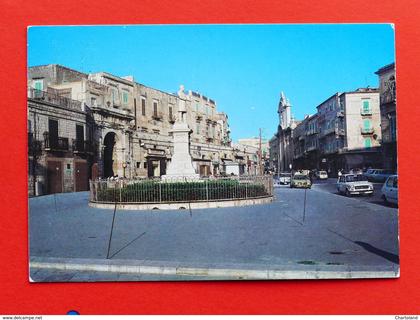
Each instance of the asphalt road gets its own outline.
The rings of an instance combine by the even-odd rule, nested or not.
[[[267,268],[282,270],[359,270],[372,272],[390,270],[398,274],[399,267],[398,222],[398,209],[372,203],[365,198],[338,196],[328,191],[332,184],[326,183],[306,190],[283,187],[275,189],[275,198],[272,203],[254,206],[211,209],[164,211],[124,211],[117,208],[108,259],[107,254],[113,216],[113,210],[90,208],[87,204],[88,192],[52,195],[29,199],[29,222],[30,256],[40,258],[74,258],[124,261],[126,259],[162,266],[169,264],[183,267],[260,269]],[[32,269],[31,276],[34,281],[61,281],[89,281],[89,275],[72,273],[55,278],[51,271]],[[101,280],[99,273],[92,273],[91,281]],[[160,279],[164,277],[143,275],[143,279]],[[112,275],[102,279],[108,282]]]
[[[360,201],[364,201],[375,204],[387,207],[396,207],[392,205],[387,205],[381,198],[382,195],[381,190],[383,183],[373,183],[374,191],[372,196],[363,196],[356,195],[351,198],[356,198]],[[313,188],[317,190],[327,192],[345,197],[344,195],[340,195],[337,190],[336,184],[337,180],[336,178],[330,178],[326,180],[314,180]]]

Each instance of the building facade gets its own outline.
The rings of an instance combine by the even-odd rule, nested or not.
[[[368,87],[342,93],[336,93],[317,106],[317,113],[306,117],[301,121],[295,121],[289,115],[290,105],[282,94],[280,101],[278,114],[280,115],[278,132],[270,141],[270,165],[276,169],[280,167],[280,172],[292,169],[320,169],[328,171],[331,176],[335,176],[339,170],[364,169],[371,167],[381,167],[382,162],[381,153],[381,116],[379,100],[379,89]]]
[[[176,119],[178,108],[178,96],[137,83],[132,76],[120,77],[104,72],[87,74],[58,65],[46,65],[28,68],[28,88],[39,95],[45,95],[49,92],[53,92],[57,101],[72,101],[78,106],[77,112],[72,108],[67,111],[72,113],[65,116],[68,121],[83,124],[83,138],[91,143],[92,149],[86,159],[88,173],[85,179],[86,185],[89,178],[101,177],[106,178],[115,176],[129,178],[157,177],[165,174],[173,152],[172,126]],[[228,121],[228,117],[225,113],[218,111],[214,100],[194,91],[188,91],[186,104],[187,112],[187,122],[191,130],[191,154],[196,172],[203,176],[226,174],[226,169],[243,161],[243,173],[250,171],[247,160],[254,157],[232,146]],[[32,109],[33,103],[41,104],[32,94],[28,99],[28,137],[33,130]],[[46,123],[53,118],[54,108],[61,108],[56,103],[50,113],[42,121]],[[40,182],[48,179],[48,170],[34,179]],[[69,134],[68,139],[81,139],[81,129],[77,127],[78,137]],[[49,189],[48,182],[44,193],[56,193],[58,189]],[[49,132],[38,123],[37,139],[40,131]],[[70,191],[70,182],[60,191]],[[59,124],[59,128],[69,126],[62,120]],[[71,181],[60,173],[62,180]],[[46,149],[44,143],[40,149]],[[35,185],[30,180],[30,186]]]
[[[95,160],[94,156],[95,144],[92,138],[93,121],[91,111],[87,108],[83,108],[80,102],[61,96],[55,91],[50,88],[46,91],[39,90],[41,82],[35,82],[33,87],[28,87],[28,192],[30,196],[48,193],[71,192],[88,190],[88,180],[91,176],[91,166]]]
[[[382,152],[384,169],[392,170],[392,171],[397,172],[397,127],[396,104],[396,88],[395,67],[395,63],[393,63],[380,68],[376,73],[379,78],[380,106],[381,129],[382,135]]]

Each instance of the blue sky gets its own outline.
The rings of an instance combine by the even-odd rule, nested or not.
[[[221,25],[111,26],[31,27],[28,32],[28,66],[56,63],[84,72],[106,71],[119,76],[133,75],[137,82],[168,92],[176,92],[180,84],[184,84],[186,89],[200,92],[216,101],[219,110],[228,113],[233,139],[256,136],[261,126],[265,138],[271,138],[278,124],[277,108],[280,92],[284,91],[293,106],[292,112],[296,119],[301,119],[307,114],[314,114],[317,105],[336,92],[348,91],[365,86],[378,87],[378,79],[374,72],[384,65],[395,61],[394,31],[390,24],[325,24],[300,25]]]

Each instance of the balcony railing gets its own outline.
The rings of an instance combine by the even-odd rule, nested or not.
[[[152,116],[153,119],[157,120],[161,120],[163,117],[162,113],[160,112],[154,112]]]
[[[373,134],[375,130],[374,129],[373,127],[365,128],[366,127],[361,127],[361,133],[362,135],[369,134]]]
[[[84,140],[86,141],[81,140],[73,139],[72,144],[73,152],[76,153],[93,153],[94,151],[94,146],[92,142]]]
[[[333,127],[331,128],[329,128],[323,131],[323,135],[335,134],[336,135],[345,135],[345,130],[343,128]]]
[[[317,149],[317,146],[308,146],[306,149],[307,152],[312,151]]]
[[[43,91],[31,88],[28,88],[28,98],[30,98],[36,100],[43,101],[63,107],[79,111],[83,111],[81,102],[76,100],[73,100],[69,98],[61,96],[56,93]]]
[[[68,138],[52,136],[47,132],[45,132],[43,136],[44,136],[44,144],[45,150],[58,151],[68,151],[69,149],[69,142]]]
[[[306,131],[306,135],[309,136],[315,134],[319,133],[318,132],[318,130],[316,129],[311,129]]]
[[[37,140],[34,140],[33,133],[29,133],[28,131],[28,151],[30,155],[38,154],[41,152],[42,148],[42,142]]]
[[[169,123],[175,123],[175,119],[176,121],[175,117],[176,116],[170,115],[169,115],[168,119]]]
[[[372,110],[370,107],[369,109],[361,108],[361,112],[360,110],[362,116],[372,115]]]

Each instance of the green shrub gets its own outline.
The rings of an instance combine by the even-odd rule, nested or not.
[[[118,187],[97,190],[97,201],[106,202],[181,202],[212,200],[235,199],[242,199],[269,195],[263,185],[254,183],[245,182],[241,183],[236,180],[207,180],[209,181],[185,182],[166,182],[152,181],[138,182],[125,185],[122,188]]]

